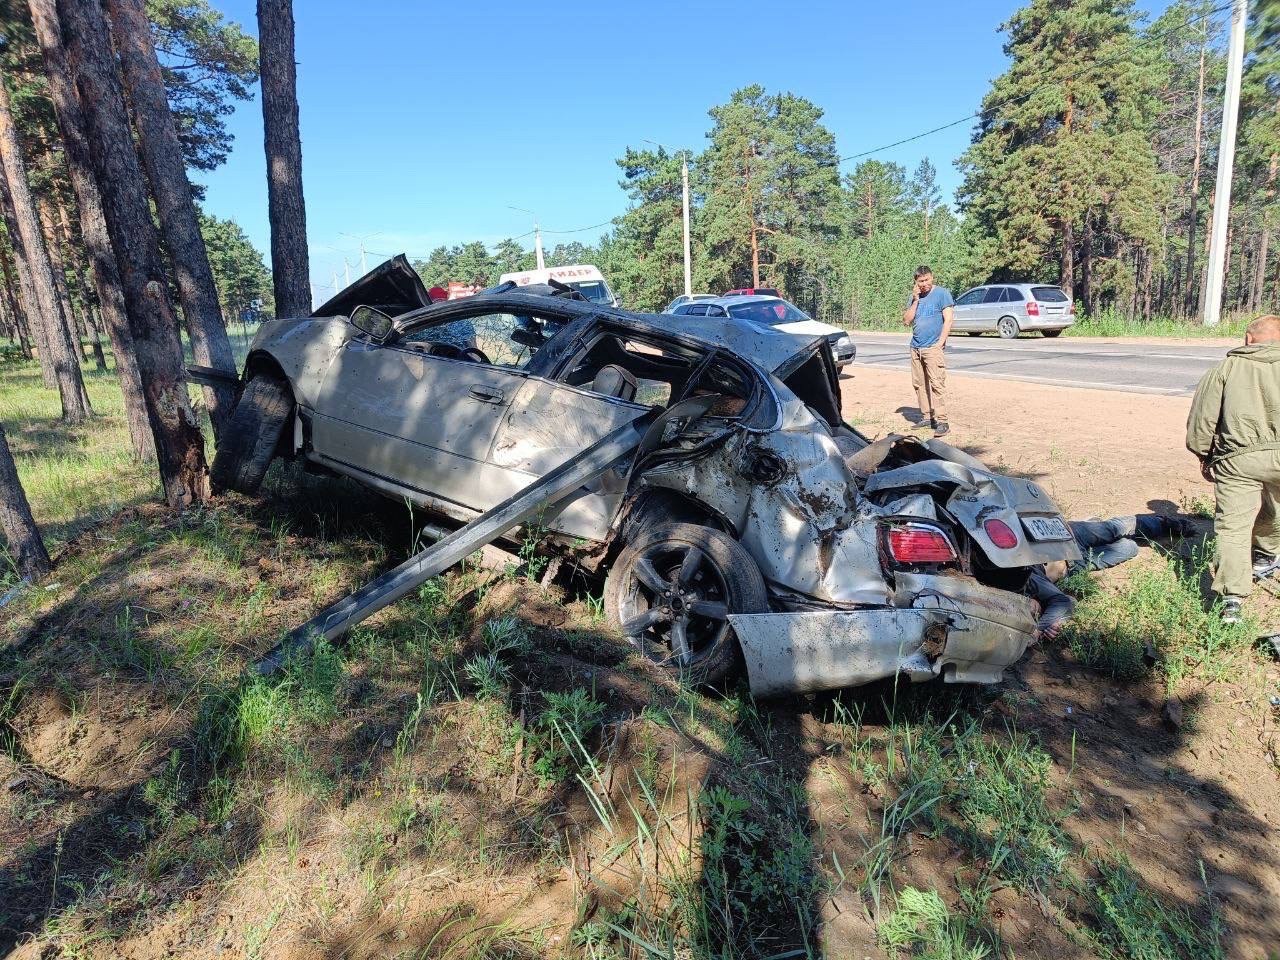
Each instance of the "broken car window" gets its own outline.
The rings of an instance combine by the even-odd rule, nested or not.
[[[512,332],[518,328],[529,328],[531,320],[536,323],[537,318],[521,317],[506,313],[491,313],[461,319],[415,330],[402,338],[401,343],[412,348],[434,353],[432,348],[438,345],[464,350],[479,350],[492,365],[523,369],[533,354],[531,347],[512,341]]]

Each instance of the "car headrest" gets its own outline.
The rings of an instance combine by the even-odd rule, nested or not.
[[[609,364],[600,368],[592,382],[591,388],[592,392],[621,399],[625,401],[633,401],[637,393],[638,386],[636,378],[628,371],[616,364]]]

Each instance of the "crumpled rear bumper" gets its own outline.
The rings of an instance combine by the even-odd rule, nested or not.
[[[810,692],[855,686],[900,674],[918,682],[940,676],[947,682],[999,683],[1005,668],[1019,659],[1033,640],[1035,609],[1031,600],[1021,595],[983,585],[969,577],[898,574],[893,608],[731,615],[729,619],[741,645],[753,694],[760,696]]]

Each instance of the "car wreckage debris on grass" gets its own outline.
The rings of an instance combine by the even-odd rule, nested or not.
[[[265,322],[250,347],[238,407],[213,464],[214,484],[252,493],[276,455],[302,459],[310,468],[349,476],[380,492],[421,506],[457,531],[296,630],[262,662],[268,670],[311,635],[334,636],[484,544],[537,528],[539,548],[604,581],[605,613],[633,645],[662,666],[694,682],[718,682],[742,664],[757,695],[835,689],[902,673],[913,680],[994,683],[1033,641],[1037,607],[1023,592],[1030,571],[1051,560],[1078,560],[1078,549],[1056,506],[1035,483],[990,472],[978,460],[940,441],[891,436],[873,442],[841,420],[838,375],[826,340],[783,333],[748,321],[639,314],[582,301],[561,287],[494,288],[464,300],[433,304],[403,256],[373,270],[306,318]]]

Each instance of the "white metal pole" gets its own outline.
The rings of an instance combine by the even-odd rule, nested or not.
[[[1247,0],[1233,0],[1229,38],[1227,72],[1218,161],[1217,181],[1214,201],[1203,320],[1205,326],[1219,325],[1222,304],[1227,233],[1230,208],[1234,158],[1244,50]]]
[[[691,284],[690,217],[689,181],[687,153],[685,153],[682,163],[683,203],[683,245],[684,267],[684,292],[686,296],[690,296],[692,291]]]
[[[541,270],[545,269],[544,255],[540,228],[535,221],[535,243],[536,261],[537,269]]]
[[[344,257],[344,280],[346,285],[350,286],[351,282],[350,277],[350,265],[345,256]]]
[[[340,290],[336,269],[332,273],[332,284],[335,297]]]
[[[362,276],[368,273],[364,240],[360,240],[360,247],[361,269]]]

